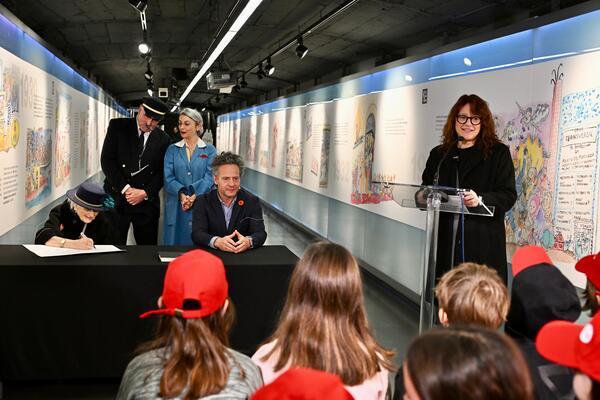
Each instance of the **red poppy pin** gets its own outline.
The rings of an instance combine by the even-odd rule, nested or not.
[[[206,154],[200,154],[200,158],[208,158],[208,155]]]
[[[239,206],[243,206],[244,205],[244,201],[243,200],[239,200],[238,203]]]

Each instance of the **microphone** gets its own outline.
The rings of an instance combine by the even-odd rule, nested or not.
[[[437,165],[436,170],[434,177],[433,184],[435,186],[437,186],[439,181],[439,174],[441,166],[444,161],[452,150],[452,148],[449,149],[449,150],[445,152],[442,158]],[[462,136],[458,135],[457,137],[457,141],[463,141],[466,139]]]

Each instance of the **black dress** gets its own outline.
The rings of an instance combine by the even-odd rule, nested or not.
[[[35,244],[45,244],[51,237],[56,236],[73,240],[78,240],[85,224],[70,207],[68,201],[64,201],[63,203],[55,207],[50,211],[48,219],[40,230],[35,234]],[[85,235],[89,238],[93,240],[95,244],[116,244],[118,239],[118,234],[116,230],[107,219],[103,212],[100,212],[92,222],[88,224],[85,231]]]
[[[439,185],[471,189],[481,196],[485,205],[495,207],[494,217],[467,215],[464,222],[464,261],[484,264],[497,270],[503,281],[507,281],[506,240],[504,221],[505,213],[514,205],[516,197],[514,165],[507,146],[501,143],[495,144],[486,158],[479,142],[467,149],[453,148],[441,164],[439,171]],[[451,252],[454,214],[441,213],[439,224],[436,277],[440,277],[452,267],[462,261],[461,224],[459,220],[455,244],[454,260],[451,260]],[[444,155],[440,145],[430,152],[422,178],[422,185],[432,185],[437,167]]]

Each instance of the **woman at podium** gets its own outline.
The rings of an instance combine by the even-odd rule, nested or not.
[[[486,101],[474,94],[466,95],[460,97],[450,110],[442,134],[442,143],[431,150],[422,177],[422,184],[444,186],[466,189],[462,195],[465,209],[485,210],[484,205],[493,212],[493,216],[465,215],[446,213],[440,213],[437,255],[436,277],[441,276],[453,266],[464,261],[469,261],[487,265],[497,270],[506,283],[507,277],[506,240],[504,222],[505,213],[513,206],[517,198],[514,168],[509,149],[497,138],[493,117]]]

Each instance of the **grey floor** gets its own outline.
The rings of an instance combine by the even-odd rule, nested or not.
[[[407,303],[387,287],[367,274],[364,279],[365,304],[372,329],[378,341],[385,347],[396,350],[396,364],[400,363],[410,340],[418,333],[418,315],[414,306]],[[32,382],[16,383],[12,382],[4,383],[3,394],[0,398],[11,400],[58,399],[82,399],[96,400],[113,399],[118,387],[118,381],[90,382]],[[300,257],[306,247],[315,239],[305,233],[279,216],[265,210],[265,223],[268,234],[267,245],[283,244]],[[44,221],[50,208],[64,199],[59,199],[51,205],[43,209],[37,214],[25,221],[16,228],[0,237],[0,244],[13,244],[32,243],[34,234]],[[3,389],[0,385],[0,394]]]

